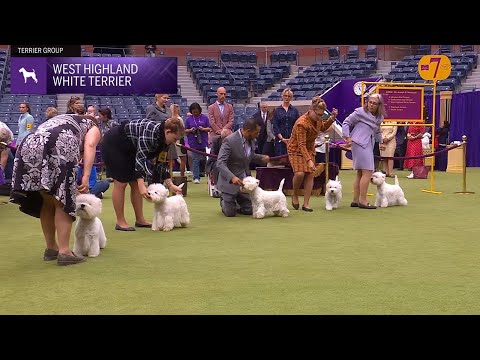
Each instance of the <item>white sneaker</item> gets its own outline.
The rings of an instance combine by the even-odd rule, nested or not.
[[[200,184],[200,179],[194,179],[193,183],[194,181],[194,184]]]
[[[414,177],[413,171],[411,174],[406,177],[409,179],[413,179]]]

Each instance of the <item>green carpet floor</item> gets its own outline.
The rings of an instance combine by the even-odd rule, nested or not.
[[[350,208],[354,171],[344,170],[340,172],[344,196],[340,209],[328,212],[324,210],[324,197],[314,197],[311,202],[314,213],[292,210],[288,218],[269,218],[257,220],[248,216],[224,217],[220,210],[219,200],[208,196],[204,177],[198,186],[189,181],[186,200],[191,214],[191,227],[167,232],[153,232],[148,229],[139,229],[135,232],[115,231],[110,188],[103,202],[102,219],[108,239],[107,247],[98,258],[90,258],[84,263],[64,268],[42,260],[44,245],[39,220],[25,215],[13,204],[0,204],[0,314],[475,314],[480,313],[480,223],[479,218],[480,168],[468,168],[467,190],[477,192],[471,195],[454,194],[462,190],[462,175],[435,171],[434,189],[442,194],[425,193],[421,189],[431,189],[430,180],[410,180],[405,178],[408,172],[397,171],[409,206],[370,210]],[[133,223],[133,211],[127,203],[127,218]],[[149,219],[153,206],[145,202],[144,207]],[[370,184],[370,193],[375,194],[375,188]],[[374,195],[368,199],[374,203]]]

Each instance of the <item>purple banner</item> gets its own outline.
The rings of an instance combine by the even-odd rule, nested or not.
[[[58,57],[54,58],[34,57],[11,57],[11,94],[48,94],[71,93],[83,93],[89,95],[136,95],[160,93],[177,94],[177,57],[164,57],[160,58],[148,57],[76,57],[66,58]]]
[[[422,96],[423,88],[417,88],[387,87],[379,87],[378,91],[383,97],[387,115],[384,121],[400,121],[423,122],[423,107]]]

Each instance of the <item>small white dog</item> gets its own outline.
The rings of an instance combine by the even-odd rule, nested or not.
[[[76,210],[77,220],[75,228],[74,253],[77,255],[95,257],[100,254],[100,250],[106,247],[107,240],[102,222],[98,217],[102,210],[102,201],[93,194],[81,194],[76,196]]]
[[[421,141],[422,145],[422,149],[428,150],[429,148],[430,150],[430,142],[431,134],[429,132],[425,132],[422,137]]]
[[[264,218],[266,214],[271,212],[276,216],[288,217],[289,212],[287,205],[286,197],[282,190],[285,179],[282,179],[277,190],[273,191],[265,191],[259,187],[259,180],[251,176],[247,176],[242,180],[243,184],[242,191],[250,194],[250,196],[252,203],[253,212],[252,216],[257,219]]]
[[[30,76],[35,82],[36,83],[38,83],[37,77],[36,76],[35,69],[32,68],[32,71],[30,72],[26,70],[26,69],[22,67],[23,68],[19,69],[19,72],[23,73],[24,81],[25,84]]]
[[[190,222],[190,215],[185,201],[182,195],[169,196],[169,191],[160,183],[149,184],[147,189],[150,199],[147,200],[154,203],[154,214],[152,224],[152,230],[155,231],[161,230],[166,231],[170,231],[175,227],[186,227]],[[178,188],[182,188],[185,185],[182,183]]]
[[[395,174],[395,183],[394,185],[386,183],[385,180],[386,176],[381,172],[374,172],[371,177],[371,183],[377,186],[377,192],[376,197],[375,206],[380,207],[385,207],[399,205],[405,206],[408,203],[404,195],[404,193],[399,184],[398,178]]]
[[[340,181],[339,182],[338,177],[337,175],[335,180],[329,180],[326,185],[325,198],[326,206],[326,210],[330,210],[337,209],[339,205],[342,198],[342,185]]]

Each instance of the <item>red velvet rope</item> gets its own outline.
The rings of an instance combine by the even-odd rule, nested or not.
[[[458,144],[456,145],[452,145],[441,150],[431,153],[414,156],[406,157],[386,157],[375,155],[374,157],[378,159],[387,159],[387,160],[391,159],[395,160],[416,159],[420,159],[439,155],[440,154],[449,151],[462,145],[463,144]],[[330,144],[331,147],[339,148],[345,151],[350,151],[350,149],[340,146],[336,144]]]
[[[418,159],[435,156],[444,152],[449,151],[462,145],[462,144],[458,145],[452,145],[446,148],[432,153],[414,156],[408,157],[384,157],[375,155],[374,157],[380,159],[392,159],[396,160],[405,159]],[[177,145],[186,150],[206,156],[212,157],[216,159],[218,156],[215,154],[209,154],[196,149],[193,149],[184,145],[178,144]],[[349,151],[351,150],[340,145],[331,143],[330,147],[338,148],[344,151]],[[284,155],[274,157],[270,157],[270,161],[278,160],[289,156],[286,154]]]

